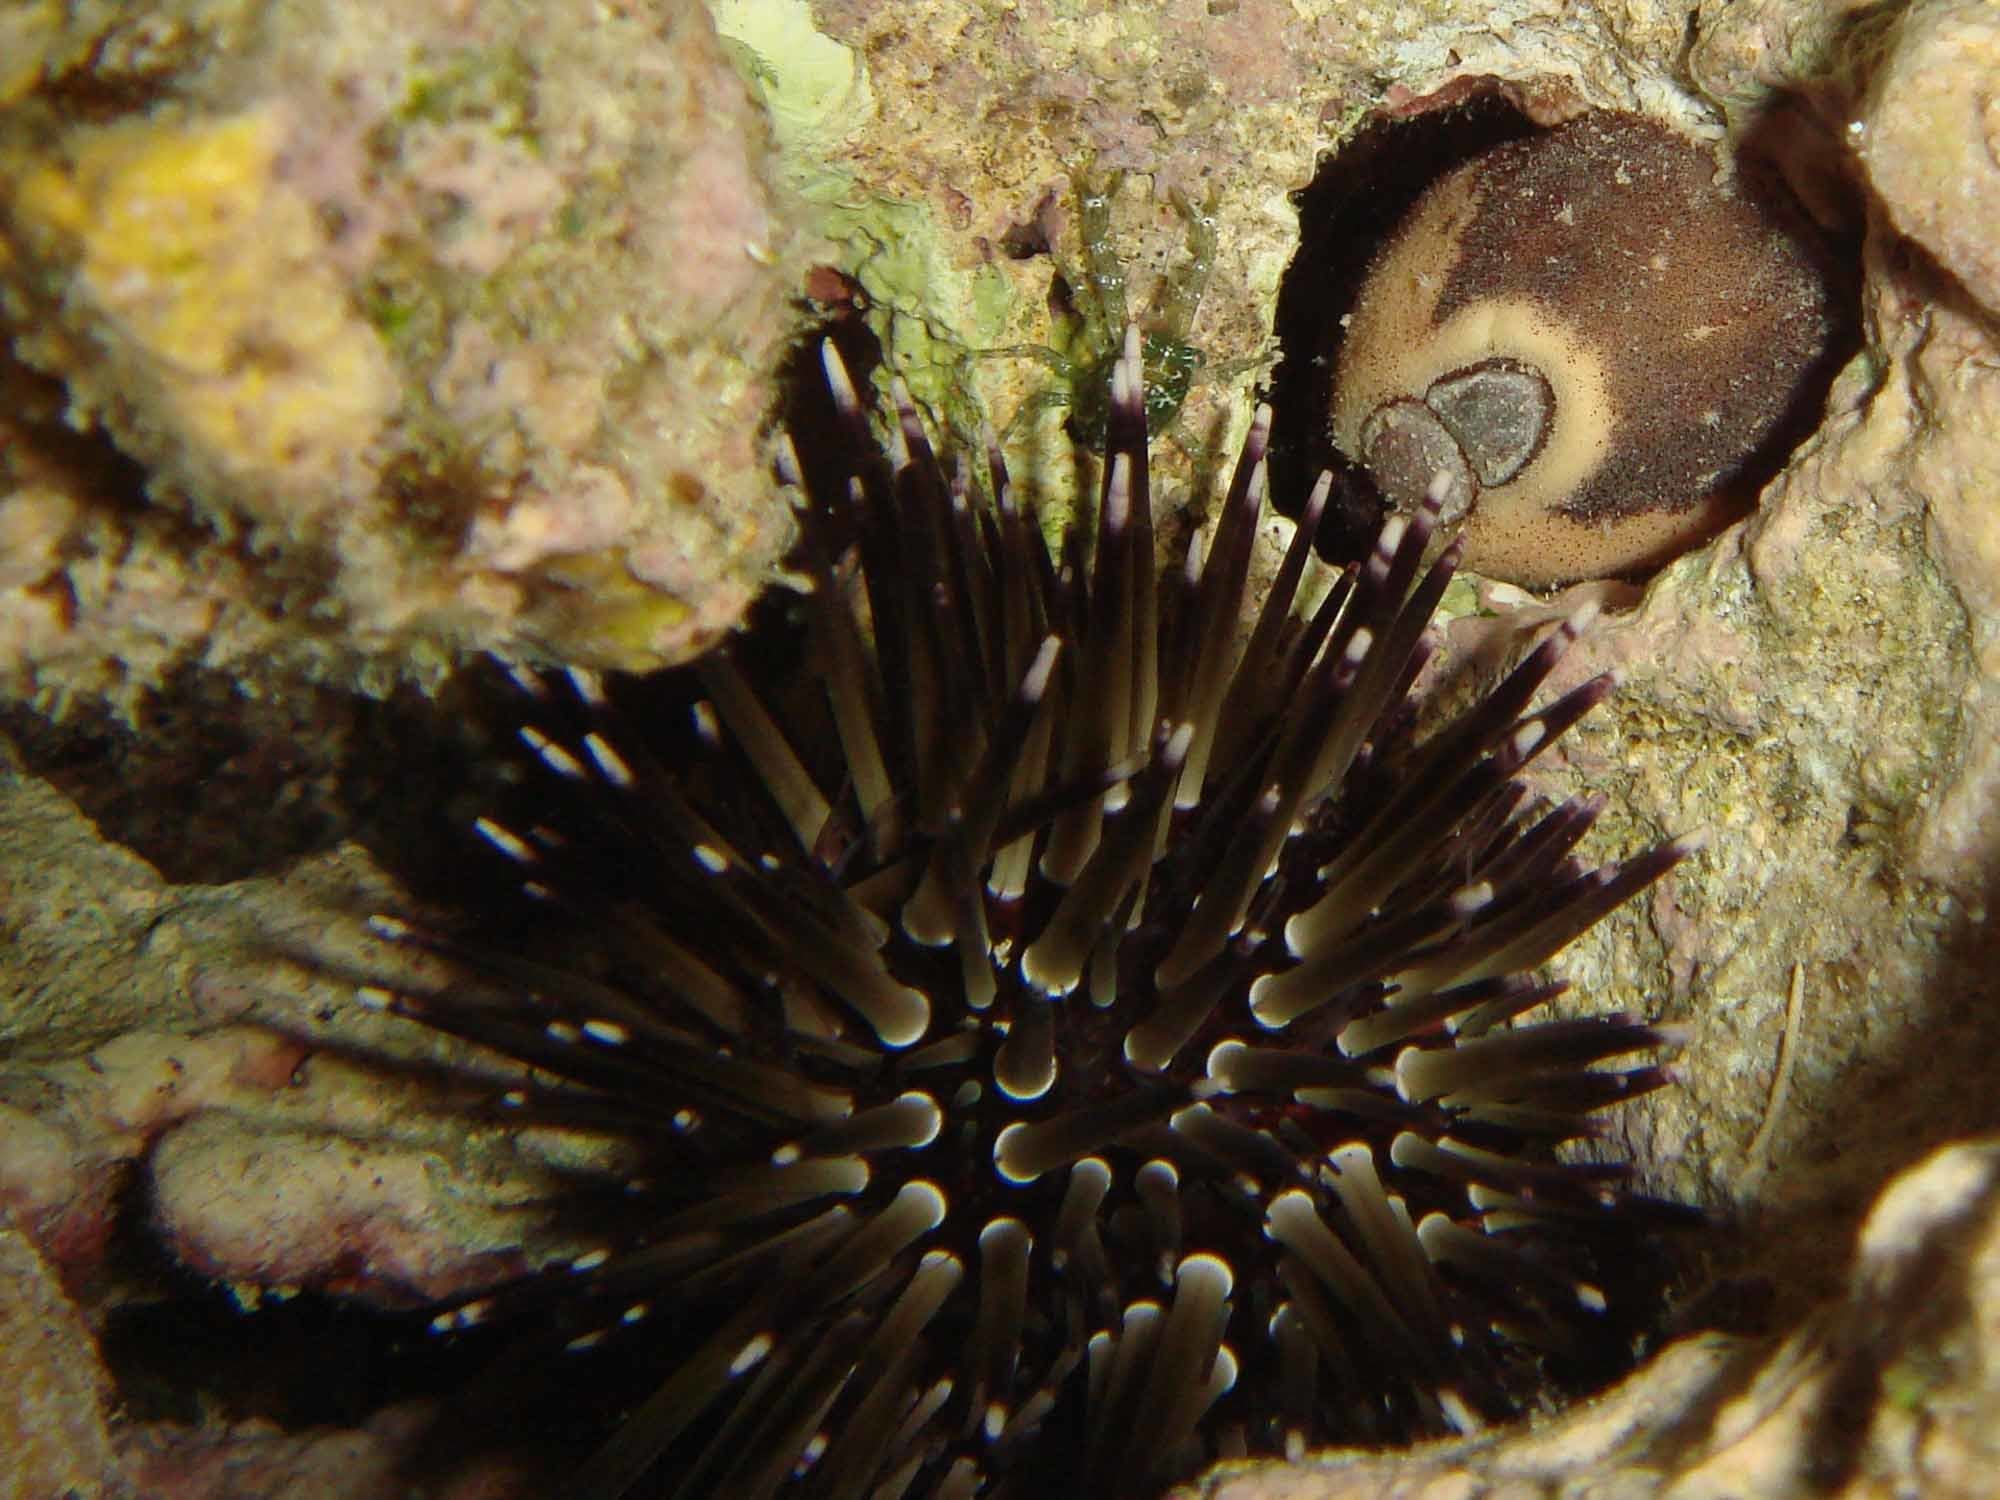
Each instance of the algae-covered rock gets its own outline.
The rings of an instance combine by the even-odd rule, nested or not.
[[[16,694],[126,693],[178,658],[246,664],[251,678],[428,679],[476,649],[637,668],[686,659],[733,625],[789,539],[789,516],[769,479],[760,438],[801,264],[796,212],[768,180],[766,125],[698,4],[618,12],[544,5],[375,7],[189,2],[145,9],[32,7],[13,18],[0,96],[0,287],[14,359],[57,384],[12,371],[0,413],[0,534],[22,539],[0,584],[0,682]]]

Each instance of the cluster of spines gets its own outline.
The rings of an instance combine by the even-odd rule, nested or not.
[[[532,1349],[581,1351],[645,1325],[677,1353],[572,1491],[612,1497],[650,1480],[673,1494],[972,1495],[1067,1481],[1104,1494],[1143,1492],[1208,1456],[1444,1432],[1513,1410],[1544,1360],[1590,1365],[1592,1344],[1617,1340],[1592,1261],[1678,1213],[1621,1190],[1624,1167],[1559,1161],[1557,1146],[1594,1133],[1592,1112],[1666,1081],[1662,1066],[1602,1067],[1677,1038],[1625,1014],[1506,1025],[1559,992],[1526,973],[1688,853],[1681,840],[1599,870],[1571,857],[1601,805],[1584,798],[1531,818],[1517,772],[1612,689],[1598,677],[1531,713],[1530,701],[1585,621],[1562,624],[1490,693],[1420,744],[1406,703],[1457,548],[1426,566],[1436,505],[1389,523],[1366,562],[1307,599],[1321,481],[1245,640],[1237,628],[1265,489],[1269,410],[1256,414],[1206,555],[1198,539],[1164,593],[1156,582],[1139,352],[1131,336],[1114,373],[1104,480],[1092,523],[1071,527],[1053,559],[989,444],[990,506],[940,463],[900,388],[885,466],[873,462],[866,412],[830,348],[825,369],[858,469],[845,494],[799,501],[810,673],[826,687],[819,709],[763,699],[727,653],[703,663],[697,721],[720,769],[702,793],[652,760],[594,677],[517,678],[553,724],[523,734],[547,770],[599,797],[591,832],[480,825],[537,896],[574,905],[612,955],[597,979],[381,920],[382,936],[444,951],[476,977],[427,995],[369,990],[369,1001],[498,1049],[537,1070],[502,1101],[519,1115],[614,1134],[644,1163],[580,1186],[602,1243],[532,1279],[437,1310],[441,1333],[506,1315]],[[604,898],[594,864],[644,859],[643,893]]]

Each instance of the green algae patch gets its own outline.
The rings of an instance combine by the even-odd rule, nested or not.
[[[719,0],[710,7],[719,34],[731,51],[734,64],[763,99],[782,150],[786,152],[836,140],[865,125],[876,113],[876,99],[861,55],[817,30],[807,0]]]

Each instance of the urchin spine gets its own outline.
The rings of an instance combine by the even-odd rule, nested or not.
[[[541,898],[573,904],[607,949],[607,980],[383,921],[381,936],[442,951],[478,977],[425,994],[370,990],[369,1001],[494,1048],[536,1070],[500,1101],[513,1116],[597,1130],[627,1143],[647,1165],[580,1191],[601,1241],[564,1264],[436,1313],[445,1332],[511,1315],[530,1347],[571,1352],[657,1328],[659,1379],[572,1488],[602,1498],[670,1470],[675,1494],[966,1494],[1019,1476],[1136,1494],[1215,1455],[1448,1432],[1517,1408],[1544,1363],[1582,1362],[1609,1319],[1595,1254],[1682,1215],[1624,1189],[1627,1167],[1565,1163],[1556,1147],[1596,1131],[1591,1112],[1667,1081],[1659,1066],[1603,1067],[1678,1039],[1629,1015],[1522,1022],[1560,989],[1526,973],[1688,854],[1684,840],[1598,870],[1571,857],[1603,804],[1581,798],[1534,817],[1517,774],[1611,691],[1606,677],[1529,707],[1585,620],[1561,625],[1484,699],[1419,743],[1406,707],[1457,547],[1425,566],[1437,506],[1398,519],[1312,610],[1295,613],[1323,485],[1239,646],[1249,549],[1265,495],[1269,410],[1257,413],[1205,556],[1197,545],[1164,602],[1156,577],[1136,332],[1114,374],[1104,481],[1094,516],[1051,557],[992,451],[989,507],[938,461],[901,386],[884,473],[870,470],[867,413],[829,345],[826,377],[862,472],[846,492],[801,505],[809,662],[826,691],[821,728],[759,695],[729,655],[701,667],[710,777],[669,774],[593,675],[518,678],[545,720],[522,738],[557,780],[597,793],[598,826],[583,834],[481,825]],[[642,893],[594,904],[596,860],[643,859]]]

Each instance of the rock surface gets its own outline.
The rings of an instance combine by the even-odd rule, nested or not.
[[[2000,846],[1999,369],[1973,183],[1987,132],[1975,98],[1983,7],[1920,3],[1886,28],[1865,7],[1779,0],[1701,5],[1689,49],[1684,5],[1432,4],[1414,32],[1404,5],[980,5],[941,0],[911,8],[820,5],[814,51],[722,17],[735,49],[819,59],[806,97],[781,70],[762,70],[788,172],[802,169],[851,298],[922,401],[949,419],[982,402],[1003,422],[1051,378],[1042,362],[966,357],[971,349],[1052,341],[1050,243],[1076,264],[1067,178],[1086,158],[1129,171],[1111,230],[1143,306],[1186,245],[1167,188],[1215,202],[1220,244],[1190,335],[1215,367],[1187,402],[1180,430],[1197,450],[1239,410],[1297,238],[1293,193],[1368,111],[1402,109],[1485,73],[1511,79],[1534,110],[1641,107],[1710,138],[1766,138],[1818,214],[1854,245],[1862,347],[1755,515],[1642,587],[1600,583],[1551,601],[1467,584],[1447,659],[1477,670],[1504,658],[1524,629],[1590,595],[1609,605],[1569,666],[1622,671],[1625,686],[1547,768],[1550,789],[1607,791],[1606,846],[1706,828],[1706,851],[1565,956],[1581,1005],[1634,1007],[1690,1026],[1682,1083],[1627,1112],[1622,1126],[1654,1189],[1710,1206],[1722,1221],[1690,1275],[1764,1284],[1791,1345],[1701,1335],[1604,1403],[1522,1437],[1557,1483],[1582,1493],[1633,1433],[1684,1444],[1690,1496],[1741,1460],[1758,1477],[1797,1472],[1816,1413],[1861,1411],[1850,1489],[1912,1473],[1947,1495],[2000,1421],[2000,1397],[1961,1371],[1947,1330],[1916,1317],[1886,1345],[1867,1329],[1911,1287],[1984,1287],[1982,1148],[1958,1159],[1965,1212],[1896,1219],[1937,1253],[1879,1260],[1871,1227],[1849,1292],[1854,1230],[1886,1184],[1943,1143],[2000,1128],[1989,1062],[2000,1040],[1990,921]],[[136,736],[75,739],[37,723],[0,808],[6,1206],[59,1272],[98,1265],[118,1185],[161,1167],[167,1227],[180,1254],[244,1288],[316,1281],[388,1300],[481,1273],[528,1248],[506,1205],[539,1168],[535,1151],[440,1124],[415,1082],[364,1085],[337,1049],[394,1046],[330,979],[272,959],[271,933],[344,955],[351,972],[385,960],[354,935],[366,910],[403,905],[392,879],[342,839],[368,817],[330,771],[317,830],[255,858],[285,773],[334,716],[252,715],[226,693],[188,694]],[[215,601],[266,587],[260,556],[216,541],[218,516],[181,496],[141,505],[124,461],[58,434],[66,394],[18,366],[0,376],[17,504],[0,501],[0,654],[62,662],[81,704],[156,678],[227,615],[256,652],[273,638]],[[1433,1453],[1341,1459],[1339,1491],[1326,1468],[1262,1479],[1271,1494],[1509,1493],[1528,1482],[1490,1435],[1440,1469]],[[217,838],[163,876],[177,821],[113,790],[188,752],[194,722],[256,726],[216,778],[175,767]],[[263,1163],[312,1185],[290,1223],[201,1184],[263,1143]],[[62,57],[0,44],[0,96],[19,108]],[[386,777],[416,777],[445,730],[372,747]],[[247,486],[232,525],[289,526],[284,487]],[[480,394],[481,344],[456,342],[454,399]],[[439,258],[488,254],[512,218],[472,230]],[[1736,1404],[1690,1429],[1671,1418],[1720,1386]],[[349,1191],[381,1165],[384,1191],[363,1232]],[[133,447],[172,423],[114,416],[94,404]],[[181,56],[128,31],[114,60]],[[339,442],[307,446],[324,477],[354,460]],[[1930,135],[1899,131],[1895,100],[1930,110]],[[296,508],[338,531],[347,510],[308,498]],[[1826,1363],[1827,1340],[1858,1340],[1867,1357]],[[1852,1409],[1822,1398],[1873,1371]],[[352,1253],[308,1257],[316,1227]],[[1188,468],[1164,443],[1167,489]],[[1059,442],[1053,412],[1028,441]]]
[[[178,663],[201,661],[265,686],[308,677],[383,689],[406,677],[430,683],[480,649],[638,669],[688,659],[733,627],[790,540],[789,513],[769,480],[762,429],[803,263],[798,207],[771,179],[767,127],[695,0],[622,10],[544,5],[353,7],[186,0],[152,8],[26,6],[8,25],[0,130],[0,385],[0,692],[55,704],[106,696],[128,709]]]

